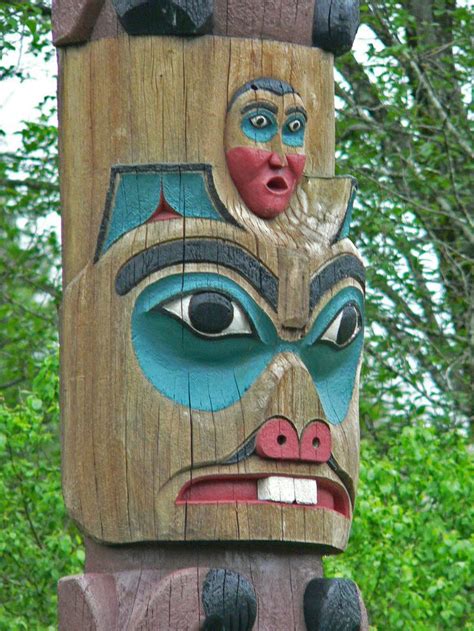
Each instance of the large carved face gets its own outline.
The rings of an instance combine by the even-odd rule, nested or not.
[[[223,203],[222,176],[217,184],[212,163],[125,165],[113,168],[95,261],[87,265],[66,287],[63,320],[64,489],[69,511],[88,534],[104,542],[224,540],[306,542],[339,551],[345,547],[350,529],[358,468],[358,384],[364,321],[363,268],[355,248],[345,237],[350,212],[352,184],[349,179],[304,176],[306,126],[312,125],[311,109],[293,89],[277,94],[271,89],[239,89],[229,101],[225,134],[228,186],[233,181],[245,205],[267,223],[258,233]],[[296,233],[283,234],[290,199],[307,201]]]

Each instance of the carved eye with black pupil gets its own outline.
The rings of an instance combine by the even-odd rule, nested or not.
[[[258,114],[256,115],[251,117],[250,120],[251,124],[256,128],[260,129],[266,127],[270,124],[270,121],[267,116],[266,116],[262,114]]]
[[[193,327],[198,331],[205,334],[216,334],[221,333],[230,326],[234,317],[234,309],[231,301],[224,295],[213,292],[206,292],[193,295],[189,303],[188,312],[190,321]]]
[[[215,291],[204,291],[175,298],[161,305],[161,309],[169,313],[186,324],[193,331],[204,337],[216,338],[231,335],[238,335],[251,334],[252,330],[247,317],[241,306],[236,302],[226,295]]]
[[[354,303],[349,303],[339,312],[321,336],[320,341],[328,342],[338,348],[344,348],[352,342],[361,330],[362,326],[362,318],[358,306]]]
[[[288,125],[288,126],[291,132],[295,132],[299,131],[302,127],[302,122],[299,120],[298,119],[291,121]]]

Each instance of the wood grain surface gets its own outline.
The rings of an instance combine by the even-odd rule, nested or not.
[[[65,46],[102,38],[115,37],[126,32],[131,35],[162,35],[193,36],[207,34],[229,37],[273,40],[318,47],[337,55],[347,52],[352,46],[359,23],[359,0],[301,0],[297,2],[278,0],[259,2],[250,0],[53,0],[53,40],[56,46]]]

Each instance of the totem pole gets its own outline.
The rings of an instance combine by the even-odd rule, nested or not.
[[[68,512],[85,535],[86,573],[59,581],[60,630],[137,631],[352,631],[368,629],[365,611],[357,586],[349,580],[322,578],[321,555],[344,551],[349,536],[357,485],[359,452],[358,393],[364,322],[364,270],[359,254],[348,238],[355,185],[351,177],[334,177],[333,58],[351,47],[359,20],[356,0],[57,0],[53,2],[54,38],[59,50],[60,151],[63,218],[64,296],[61,331],[63,492]]]

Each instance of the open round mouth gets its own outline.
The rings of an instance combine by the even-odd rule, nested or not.
[[[319,477],[301,477],[261,474],[250,475],[204,476],[196,478],[186,483],[180,491],[176,500],[176,505],[217,504],[242,503],[251,504],[265,504],[290,505],[301,508],[333,510],[350,520],[350,500],[344,488],[334,481]]]
[[[271,192],[276,193],[284,193],[288,191],[289,187],[287,183],[283,177],[279,176],[275,176],[270,178],[266,184],[266,186]]]

